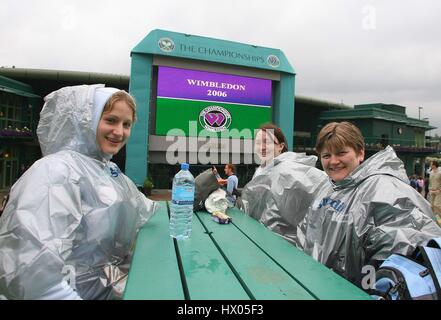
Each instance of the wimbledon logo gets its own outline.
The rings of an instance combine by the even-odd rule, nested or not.
[[[202,127],[209,131],[214,132],[220,132],[228,129],[231,124],[232,120],[229,111],[222,107],[218,106],[208,106],[201,111],[199,115],[199,121]]]
[[[279,66],[280,65],[280,61],[277,56],[273,55],[269,55],[267,58],[267,62],[270,66],[275,68]]]
[[[162,51],[166,52],[170,52],[174,50],[175,46],[174,41],[169,38],[160,38],[158,42],[158,46]]]

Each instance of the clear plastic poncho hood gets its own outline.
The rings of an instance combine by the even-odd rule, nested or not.
[[[123,292],[132,250],[138,229],[151,217],[155,210],[155,203],[145,198],[131,181],[97,148],[95,129],[92,124],[94,108],[101,108],[97,115],[101,114],[102,104],[94,105],[94,91],[104,85],[65,87],[46,96],[37,132],[45,157],[35,162],[11,188],[10,199],[0,220],[0,294],[9,299],[38,299],[48,290],[68,280],[82,299],[107,299],[120,298]]]
[[[313,201],[315,195],[320,188],[322,188],[323,184],[328,183],[327,175],[322,171],[314,167],[317,160],[317,156],[307,156],[303,153],[285,152],[274,158],[272,162],[263,167],[243,189],[242,194],[243,209],[246,213],[262,223],[269,228],[300,248],[303,248],[304,242],[304,227],[301,223]]]
[[[347,177],[341,181],[327,184],[318,193],[311,210],[306,219],[307,226],[305,252],[355,284],[360,285],[362,276],[362,268],[366,265],[371,265],[376,268],[380,262],[387,258],[392,253],[411,254],[417,245],[423,244],[428,239],[441,236],[441,230],[434,221],[430,205],[417,191],[410,187],[403,163],[396,155],[392,147],[388,147],[372,156],[359,166]]]
[[[41,149],[44,156],[63,150],[71,150],[100,160],[105,159],[110,160],[111,155],[106,155],[101,152],[96,142],[96,128],[104,106],[111,94],[119,90],[115,88],[106,88],[101,84],[87,85],[69,87],[65,87],[51,93],[45,97],[45,104],[41,112],[37,132]]]

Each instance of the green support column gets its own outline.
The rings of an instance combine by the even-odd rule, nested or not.
[[[148,144],[149,122],[150,99],[152,70],[152,56],[140,54],[132,53],[131,75],[129,89],[131,95],[135,98],[137,106],[137,121],[132,129],[131,136],[127,144],[126,153],[126,174],[134,181],[136,185],[141,186],[148,173]]]
[[[293,150],[294,117],[294,98],[295,78],[295,74],[287,74],[283,73],[285,74],[281,74],[281,80],[278,84],[275,90],[274,95],[274,102],[275,106],[279,106],[274,108],[273,122],[281,128],[287,140],[288,146],[288,150]]]

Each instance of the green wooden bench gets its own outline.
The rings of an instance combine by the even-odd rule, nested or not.
[[[160,202],[160,209],[142,229],[139,233],[123,299],[185,300],[255,300],[319,300],[323,299],[350,300],[360,300],[371,299],[369,295],[296,248],[284,239],[236,208],[229,209],[228,213],[233,219],[233,223],[221,225],[212,220],[211,215],[206,212],[196,212],[193,217],[193,229],[190,239],[176,241],[170,237],[168,228],[169,210],[167,202]]]

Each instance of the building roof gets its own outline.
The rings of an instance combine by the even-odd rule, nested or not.
[[[295,95],[295,102],[309,105],[313,105],[315,107],[319,107],[323,109],[336,110],[352,110],[354,106],[341,103],[338,103],[327,100],[318,99],[299,95]]]
[[[90,72],[74,71],[58,70],[40,69],[18,68],[14,68],[0,67],[0,75],[24,80],[29,79],[37,79],[43,80],[43,79],[55,81],[82,81],[86,83],[98,83],[101,81],[124,84],[127,85],[129,80],[129,76],[124,75]]]
[[[37,97],[44,96],[49,93],[66,85],[104,83],[109,86],[115,86],[123,89],[128,88],[129,84],[130,76],[113,74],[58,70],[35,69],[21,68],[12,68],[0,67],[0,90],[6,91],[12,90],[17,94],[30,97]],[[429,125],[429,121],[412,118],[406,116],[405,111],[406,107],[393,104],[376,103],[370,104],[350,105],[298,95],[295,95],[295,103],[309,104],[322,109],[329,109],[322,113],[321,119],[326,120],[349,119],[378,119],[402,123],[427,130],[435,129],[436,127]]]
[[[31,98],[40,98],[40,96],[34,93],[34,92],[31,86],[29,85],[16,80],[11,79],[3,76],[0,76],[0,91],[8,92],[14,94]]]
[[[232,65],[236,65],[281,72],[295,74],[295,71],[282,51],[277,49],[212,38],[163,30],[157,29],[152,31],[132,49],[131,54],[147,54],[167,56],[192,59],[222,63]]]
[[[437,128],[429,125],[429,121],[412,118],[407,116],[405,112],[405,107],[397,105],[391,104],[376,103],[376,104],[355,105],[353,109],[349,110],[342,110],[324,111],[321,115],[321,120],[332,120],[371,119],[375,119],[401,123],[409,126],[418,127],[427,131]]]
[[[12,68],[0,67],[0,76],[11,78],[17,81],[24,82],[26,83],[28,87],[33,88],[34,92],[43,97],[49,93],[62,87],[66,86],[82,84],[90,84],[103,83],[109,86],[117,87],[123,89],[128,88],[130,76],[125,75],[121,75],[101,73],[75,71],[55,70],[21,68]]]

